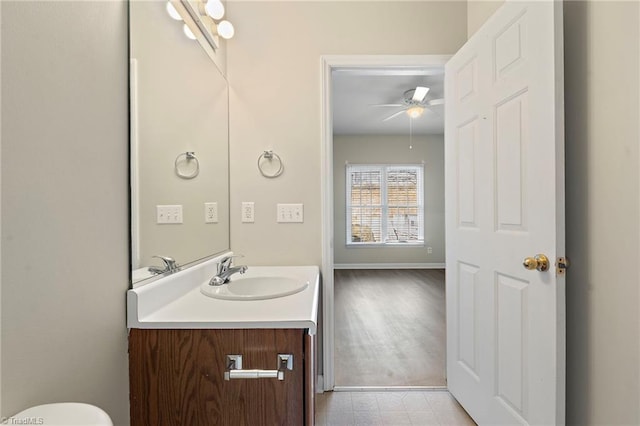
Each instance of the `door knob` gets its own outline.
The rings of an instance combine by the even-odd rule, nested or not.
[[[528,270],[532,270],[536,269],[542,272],[549,270],[549,261],[548,257],[543,254],[538,254],[533,257],[529,257],[525,258],[523,262],[523,266]]]

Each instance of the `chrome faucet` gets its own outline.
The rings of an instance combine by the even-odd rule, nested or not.
[[[159,267],[155,266],[148,267],[149,272],[155,275],[158,275],[166,273],[173,273],[179,271],[181,268],[177,265],[176,261],[172,257],[164,256],[152,256],[152,258],[156,258],[161,259],[164,264],[164,268]]]
[[[228,283],[232,274],[238,273],[243,274],[247,271],[248,267],[246,265],[236,266],[231,266],[233,258],[240,257],[244,257],[241,255],[236,256],[228,256],[221,259],[218,265],[217,275],[210,279],[209,285],[214,286],[219,286]]]

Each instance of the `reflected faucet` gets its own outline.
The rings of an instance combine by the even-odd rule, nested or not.
[[[151,274],[158,275],[168,273],[173,273],[179,271],[181,268],[177,265],[176,261],[172,257],[164,256],[152,256],[152,258],[156,258],[161,259],[164,264],[164,268],[153,266],[149,267],[148,270]]]
[[[236,273],[244,274],[247,270],[249,268],[245,265],[231,267],[232,259],[238,257],[244,257],[241,255],[236,256],[231,256],[223,257],[218,265],[217,275],[216,275],[210,280],[209,285],[214,286],[219,286],[228,283],[232,274]]]

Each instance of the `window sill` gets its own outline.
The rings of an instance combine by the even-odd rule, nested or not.
[[[420,248],[425,247],[425,241],[417,241],[415,242],[399,242],[377,243],[347,243],[346,246],[348,248],[398,248],[402,247],[409,248]]]

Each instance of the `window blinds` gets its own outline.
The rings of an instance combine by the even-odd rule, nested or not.
[[[378,244],[420,242],[424,241],[423,172],[423,165],[351,165],[347,166],[346,192],[347,220],[347,244]]]

